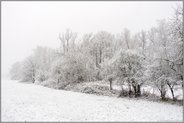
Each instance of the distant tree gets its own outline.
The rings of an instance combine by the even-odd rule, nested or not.
[[[64,54],[68,52],[70,52],[68,51],[72,49],[72,51],[75,47],[75,41],[77,37],[77,33],[72,32],[70,29],[67,29],[66,32],[61,35],[62,34],[59,34],[59,38],[62,44],[63,48],[63,52]]]
[[[90,79],[91,71],[91,67],[87,58],[87,56],[84,56],[86,55],[82,53],[78,51],[74,53],[69,53],[65,56],[62,57],[54,62],[52,66],[52,75],[55,75],[55,78],[57,78],[58,83],[61,81],[69,83],[78,83],[86,81],[89,79]]]
[[[43,47],[39,46],[33,50],[33,55],[35,60],[36,68],[36,79],[40,81],[44,81],[48,79],[51,73],[50,70],[51,72],[51,66],[53,61],[58,57],[55,51],[56,50],[51,49],[47,47]]]
[[[104,31],[101,31],[99,32],[94,35],[94,40],[93,38],[94,43],[94,47],[96,59],[97,59],[96,63],[97,65],[102,63],[103,62],[105,58],[111,58],[112,56],[111,43],[112,43],[114,39],[113,35],[109,33]]]
[[[15,62],[12,66],[10,70],[10,78],[14,80],[19,80],[21,77],[21,63],[19,62]]]
[[[113,65],[113,58],[111,59],[105,60],[102,64],[101,73],[103,78],[106,82],[110,82],[109,83],[110,90],[112,90],[112,84],[115,79],[116,79],[115,70],[114,66]]]
[[[140,34],[140,38],[139,36],[142,46],[141,45],[142,49],[142,54],[144,57],[145,59],[146,57],[146,53],[145,55],[146,49],[146,43],[147,37],[145,36],[147,36],[145,31],[142,30]]]
[[[123,34],[124,41],[126,42],[127,49],[128,49],[132,48],[130,46],[130,39],[131,41],[130,35],[130,31],[126,28],[125,27]]]
[[[139,44],[141,43],[138,41],[139,36],[138,38],[138,34],[136,34],[132,36],[131,37],[131,33],[129,29],[125,28],[124,28],[123,32],[120,33],[116,35],[115,45],[116,51],[122,49],[137,49]]]
[[[36,64],[35,59],[33,56],[31,56],[27,57],[23,62],[22,71],[22,81],[32,81],[32,83],[34,83],[36,79],[36,66],[37,68]]]

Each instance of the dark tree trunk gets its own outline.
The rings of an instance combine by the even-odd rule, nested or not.
[[[102,51],[100,47],[100,56],[99,63],[103,62],[102,61]]]
[[[110,81],[110,90],[112,90],[112,79],[108,80]]]
[[[141,96],[141,87],[138,83],[137,88],[137,96]]]
[[[137,92],[136,85],[132,85],[132,86],[134,90],[134,94],[136,98],[137,96]]]
[[[166,84],[169,86],[173,99],[174,102],[176,100],[174,94],[173,87],[170,87],[172,86],[168,83]]]
[[[159,85],[158,88],[159,90],[161,95],[160,95],[162,100],[165,100],[166,90],[165,89],[165,85],[163,84],[161,84],[159,89]]]
[[[132,86],[134,90],[135,97],[139,97],[141,94],[140,85],[138,84],[136,85],[132,85]]]
[[[173,101],[177,100],[175,98],[173,89],[171,89],[172,97],[173,97]]]
[[[128,87],[129,89],[128,94],[130,98],[132,93],[131,87],[130,80],[130,79],[128,77]]]
[[[131,86],[132,85],[129,85],[129,96],[130,98],[132,93]]]

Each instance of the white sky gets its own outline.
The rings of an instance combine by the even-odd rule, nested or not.
[[[101,30],[108,31],[115,34],[116,33],[122,32],[124,28],[128,28],[133,33],[140,31],[143,29],[146,30],[155,25],[157,20],[167,18],[172,16],[174,12],[173,8],[178,4],[182,4],[182,2],[167,2],[169,1],[159,2],[154,1],[146,2],[141,1],[137,2],[120,2],[116,1],[102,2],[89,1],[85,2],[78,1],[78,2],[71,1],[67,2],[66,1],[56,2],[35,2],[31,1],[21,2],[15,2],[5,1],[1,3],[1,39],[2,49],[1,51],[2,59],[1,63],[2,67],[2,73],[7,73],[9,69],[14,62],[23,60],[26,57],[32,53],[32,49],[36,48],[37,45],[46,46],[53,48],[58,48],[60,44],[58,37],[59,32],[64,32],[68,28],[72,29],[72,31],[78,32],[79,35],[90,32],[94,32],[95,33]]]

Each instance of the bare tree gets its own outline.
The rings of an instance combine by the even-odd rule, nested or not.
[[[145,54],[146,40],[146,32],[142,30],[141,32],[140,39],[142,43],[142,53],[144,57],[146,57]]]
[[[67,28],[66,32],[61,35],[62,34],[59,34],[59,38],[62,44],[63,48],[63,52],[64,54],[68,52],[69,52],[70,47],[71,48],[74,48],[75,46],[75,41],[77,37],[77,33],[75,33],[71,31],[68,29]]]
[[[94,43],[94,46],[96,58],[98,63],[96,64],[100,63],[99,64],[103,62],[106,57],[110,57],[107,55],[107,49],[110,48],[112,42],[114,37],[113,36],[113,35],[105,31],[102,31],[98,32],[94,37],[94,41],[93,39]]]
[[[124,33],[124,39],[126,43],[128,49],[130,49],[130,31],[129,30],[125,28],[124,31],[123,35]]]

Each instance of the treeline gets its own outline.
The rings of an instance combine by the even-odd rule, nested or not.
[[[182,7],[178,6],[172,18],[167,20],[162,20],[158,22],[157,26],[152,28],[148,31],[142,31],[136,34],[131,34],[129,30],[125,28],[122,33],[114,34],[104,31],[96,33],[85,34],[81,39],[77,38],[77,34],[68,29],[58,36],[62,47],[56,50],[45,47],[37,47],[31,56],[27,57],[24,61],[15,63],[10,71],[12,79],[17,79],[22,81],[43,82],[49,79],[52,79],[59,84],[65,82],[65,86],[71,83],[78,83],[92,81],[98,81],[105,80],[110,83],[110,88],[112,89],[111,82],[116,81],[122,85],[122,94],[125,92],[123,87],[128,86],[128,96],[133,95],[137,97],[141,95],[141,87],[144,85],[148,85],[156,87],[159,91],[162,99],[164,99],[168,88],[171,92],[174,100],[176,100],[174,90],[175,86],[183,86],[183,36],[183,12]]]

